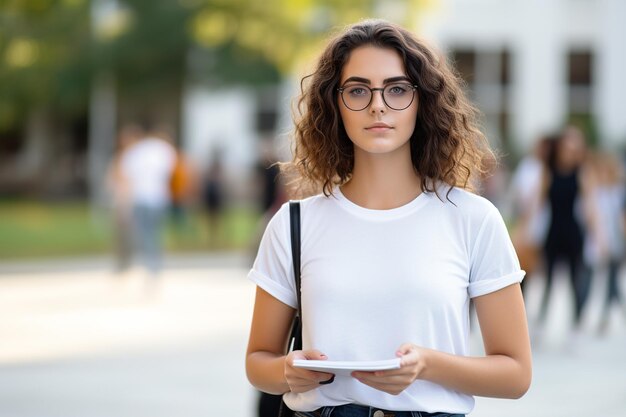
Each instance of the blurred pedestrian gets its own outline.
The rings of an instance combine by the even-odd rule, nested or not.
[[[512,225],[511,235],[513,244],[520,261],[521,268],[527,273],[522,285],[522,290],[524,290],[529,277],[533,276],[537,270],[541,260],[542,246],[545,239],[549,217],[549,210],[545,201],[540,201],[543,174],[547,166],[548,153],[556,140],[556,135],[540,137],[534,145],[531,153],[523,157],[517,165],[510,182],[508,201]]]
[[[562,261],[567,264],[574,302],[574,325],[570,343],[575,344],[580,331],[583,310],[589,294],[591,279],[589,267],[585,263],[583,255],[585,233],[595,233],[597,229],[595,225],[597,219],[592,198],[592,186],[590,174],[585,163],[586,147],[584,136],[578,128],[567,126],[558,137],[548,156],[548,168],[544,173],[542,195],[542,201],[546,202],[550,211],[550,216],[544,248],[545,264],[545,286],[540,309],[537,336],[541,337],[547,314],[555,269]]]
[[[489,201],[501,211],[506,203],[506,195],[505,191],[509,178],[510,173],[508,167],[493,155],[487,155],[482,163],[484,170],[483,174],[480,177],[476,188],[478,193]]]
[[[266,139],[261,144],[260,158],[256,166],[257,174],[259,180],[259,190],[261,190],[260,200],[260,211],[271,217],[281,207],[283,203],[287,201],[286,192],[283,182],[280,176],[280,169],[272,140]]]
[[[592,195],[598,211],[598,231],[595,235],[591,235],[585,246],[586,258],[590,264],[600,271],[606,271],[607,283],[607,290],[602,309],[598,329],[598,333],[602,335],[606,333],[609,325],[611,308],[615,302],[622,308],[626,319],[626,304],[619,287],[619,274],[624,258],[625,253],[626,211],[624,205],[626,198],[626,192],[624,184],[624,173],[620,162],[614,155],[607,153],[601,153],[595,156],[593,166],[595,184]]]
[[[202,202],[208,223],[208,237],[209,248],[214,249],[219,248],[223,242],[223,218],[225,194],[224,183],[223,153],[221,149],[213,149],[210,154],[209,163],[204,175],[203,182]]]
[[[261,142],[258,162],[255,167],[254,190],[256,191],[257,205],[259,211],[261,215],[257,230],[250,244],[252,256],[256,255],[263,233],[269,221],[278,210],[287,200],[287,191],[283,180],[280,174],[280,169],[272,141],[267,138]]]
[[[162,229],[164,217],[169,207],[171,199],[169,186],[176,159],[176,153],[170,142],[166,139],[148,132],[125,151],[121,158],[121,171],[128,183],[132,211],[133,227],[135,238],[135,248],[150,275],[156,277],[161,269],[162,257]]]
[[[170,180],[170,187],[171,201],[170,210],[171,216],[176,232],[180,233],[188,231],[189,225],[189,210],[194,200],[197,193],[197,173],[191,161],[179,147],[176,147],[176,159]]]
[[[123,127],[119,132],[117,140],[116,147],[113,157],[109,165],[106,177],[106,186],[110,196],[111,206],[113,214],[113,231],[115,270],[118,273],[124,272],[131,264],[133,240],[132,229],[132,206],[130,185],[126,177],[123,172],[121,164],[122,158],[127,149],[143,136],[143,132],[139,125],[130,124]]]

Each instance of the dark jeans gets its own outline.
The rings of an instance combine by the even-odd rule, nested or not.
[[[561,252],[548,248],[546,250],[546,275],[545,288],[540,309],[539,320],[542,324],[545,324],[552,285],[555,267],[559,261],[564,260],[568,263],[569,269],[569,278],[572,286],[574,298],[574,309],[575,325],[577,326],[581,323],[582,312],[590,292],[591,276],[591,270],[583,261],[582,254],[582,250],[575,250],[568,252]]]
[[[431,413],[416,411],[394,411],[384,410],[373,407],[364,406],[353,404],[331,407],[323,407],[312,412],[295,412],[294,417],[466,417],[461,414],[453,414],[441,412]]]
[[[161,264],[161,233],[162,221],[164,216],[165,208],[153,207],[142,205],[136,205],[133,209],[133,223],[135,235],[135,245],[144,265],[150,272],[155,274],[160,270]]]
[[[611,258],[609,262],[608,269],[608,289],[605,307],[610,307],[610,305],[614,300],[621,304],[621,299],[620,292],[618,284],[619,278],[619,272],[621,264],[621,259],[617,258]]]
[[[605,322],[601,325],[607,325],[610,314],[610,309],[613,303],[616,302],[621,305],[623,300],[619,288],[619,273],[622,261],[618,258],[613,258],[609,260],[608,269],[608,282],[607,293],[601,317],[602,322]]]

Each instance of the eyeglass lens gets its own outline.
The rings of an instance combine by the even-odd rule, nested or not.
[[[396,83],[385,86],[382,92],[382,96],[383,100],[388,107],[395,110],[403,110],[410,106],[414,97],[414,89],[410,84],[402,83]],[[362,110],[369,106],[372,100],[373,92],[371,88],[365,85],[357,84],[344,87],[341,94],[345,105],[350,109],[356,111]]]

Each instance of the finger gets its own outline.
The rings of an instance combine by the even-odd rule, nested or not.
[[[372,373],[373,376],[379,378],[386,378],[398,376],[404,376],[409,375],[412,373],[406,368],[399,368],[399,369],[384,371],[377,371]]]
[[[309,370],[297,368],[291,368],[291,369],[288,375],[293,380],[313,381],[316,383],[329,380],[334,376],[333,374],[324,372],[320,372]]]
[[[411,379],[409,375],[405,374],[398,375],[386,376],[366,375],[368,376],[354,377],[358,380],[362,382],[368,382],[386,385],[408,385],[411,383]]]
[[[292,367],[290,370],[289,375],[295,379],[299,379],[318,382],[328,380],[333,377],[332,373],[314,371],[305,369]]]
[[[326,360],[327,356],[321,352],[317,350],[306,350],[304,351],[301,350],[297,351],[293,351],[289,353],[286,357],[286,362],[289,366],[293,366],[293,363],[295,359],[302,360]]]
[[[391,370],[381,371],[368,372],[364,371],[354,371],[351,375],[358,378],[370,378],[368,377],[386,378],[396,376],[403,376],[412,375],[413,373],[410,368],[405,367]]]
[[[320,385],[324,385],[331,384],[333,381],[334,383],[335,375],[331,375],[333,376],[329,379],[324,381],[320,381],[319,383]]]
[[[325,354],[318,350],[307,350],[302,352],[304,355],[305,359],[312,360],[325,360],[328,358]]]
[[[399,347],[396,353],[397,356],[400,357],[405,355],[414,350],[414,345],[411,343],[405,343]]]
[[[351,376],[357,379],[371,379],[375,377],[384,377],[384,374],[380,374],[381,371],[372,372],[356,371],[351,373]]]
[[[287,355],[286,360],[289,365],[292,366],[295,359],[306,359],[305,353],[302,351],[292,351]]]
[[[300,391],[313,389],[318,387],[323,381],[314,380],[306,379],[291,379],[289,382],[289,386],[291,390],[298,390]],[[325,380],[325,381],[332,380],[332,377]]]
[[[322,372],[311,371],[314,375],[314,380],[319,382],[328,381],[334,378],[334,374]]]
[[[400,347],[397,352],[396,351],[397,356],[401,358],[400,366],[403,367],[414,365],[418,362],[419,358],[418,351],[414,345],[410,344],[405,344]]]
[[[294,380],[289,384],[291,388],[296,387],[300,387],[298,388],[307,387],[317,387],[320,383],[316,381],[306,380]]]
[[[311,381],[302,381],[304,382],[300,382],[292,383],[289,385],[291,390],[293,391],[297,390],[310,389],[318,384],[312,384]]]

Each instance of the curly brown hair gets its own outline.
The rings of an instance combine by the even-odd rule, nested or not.
[[[475,182],[485,171],[484,161],[495,158],[486,139],[478,127],[478,112],[464,96],[461,79],[454,73],[445,60],[407,30],[383,20],[366,20],[348,27],[331,41],[323,52],[314,72],[302,79],[295,123],[295,144],[293,161],[281,165],[283,173],[291,180],[296,195],[303,196],[321,192],[329,196],[335,186],[343,184],[350,179],[354,165],[354,149],[343,125],[337,102],[338,89],[342,70],[352,50],[367,45],[392,49],[398,52],[403,61],[407,75],[416,87],[419,103],[415,129],[410,140],[411,158],[416,173],[421,176],[422,190],[438,192],[435,185],[439,180],[446,184],[472,190]]]

